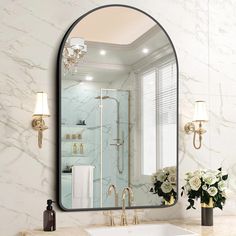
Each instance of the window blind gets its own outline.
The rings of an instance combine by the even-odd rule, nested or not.
[[[150,175],[150,173],[154,173],[156,169],[156,144],[157,140],[156,133],[156,91],[156,71],[152,70],[142,76],[141,82],[142,92],[141,96],[142,116],[142,143],[142,157],[143,155],[142,173],[145,175]]]
[[[176,110],[177,106],[176,89],[177,84],[176,75],[176,64],[173,62],[160,66],[158,69],[158,77],[157,100],[158,125],[175,124],[176,122],[176,116],[177,112]]]
[[[176,127],[177,105],[177,78],[176,63],[169,60],[169,62],[155,67],[141,75],[141,111],[142,116],[141,123],[142,136],[141,144],[142,156],[141,160],[142,172],[143,175],[150,175],[155,172],[159,168],[175,165],[176,161]]]

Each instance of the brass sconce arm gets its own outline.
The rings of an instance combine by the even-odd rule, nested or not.
[[[206,102],[201,100],[197,101],[195,101],[195,107],[193,119],[193,122],[190,122],[186,123],[184,127],[185,133],[189,134],[193,133],[193,145],[195,149],[200,149],[202,145],[203,134],[206,133],[206,130],[202,128],[202,126],[203,122],[207,122],[208,120],[208,116],[206,106]],[[196,141],[197,137],[195,136],[198,136],[198,144],[197,146]],[[198,127],[195,126],[198,124]]]
[[[35,116],[33,120],[32,121],[32,128],[37,131],[38,131],[38,147],[41,148],[42,148],[42,147],[43,131],[49,128],[45,125],[45,121],[44,121],[42,116]]]
[[[185,132],[186,133],[188,134],[193,133],[193,145],[195,149],[200,149],[202,145],[202,138],[204,133],[206,133],[206,130],[202,128],[202,125],[203,121],[197,121],[199,125],[197,129],[196,128],[195,124],[192,122],[187,122],[189,123],[185,124],[184,128]],[[196,137],[198,134],[198,146],[196,143]]]
[[[45,123],[43,119],[45,117],[49,117],[50,115],[48,107],[47,94],[43,92],[39,92],[37,93],[35,109],[33,116],[32,124],[32,128],[37,131],[38,131],[38,147],[41,148],[42,148],[43,131],[49,128],[45,125]]]

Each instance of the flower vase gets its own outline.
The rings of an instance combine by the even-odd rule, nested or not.
[[[170,200],[171,201],[168,201],[164,200],[164,205],[169,206],[173,205],[175,201],[174,197],[173,196],[172,194]]]
[[[201,203],[201,225],[204,226],[213,226],[213,200],[211,197],[208,204],[205,203]]]

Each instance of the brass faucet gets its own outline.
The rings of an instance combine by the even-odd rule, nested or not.
[[[109,216],[109,226],[115,226],[115,223],[113,213],[111,210],[107,212],[103,212],[103,213],[105,216]]]
[[[121,222],[120,224],[123,226],[127,225],[127,218],[125,210],[125,204],[126,192],[128,192],[129,196],[130,205],[134,200],[134,197],[132,189],[130,187],[126,187],[123,189],[122,196],[122,207]]]
[[[137,209],[134,210],[133,224],[136,225],[140,223],[137,212]]]
[[[112,192],[113,189],[114,193],[114,206],[117,207],[118,207],[118,194],[116,188],[117,187],[113,184],[111,184],[108,189],[108,195],[111,196]]]

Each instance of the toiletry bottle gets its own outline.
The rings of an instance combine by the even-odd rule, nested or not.
[[[52,203],[53,203],[55,202],[50,199],[48,200],[47,201],[47,207],[43,214],[43,227],[44,231],[55,231],[56,229],[56,214],[54,210],[53,211]]]
[[[72,154],[74,155],[78,154],[78,147],[77,143],[73,143],[72,150]]]
[[[79,149],[80,154],[84,154],[84,146],[81,142]]]

